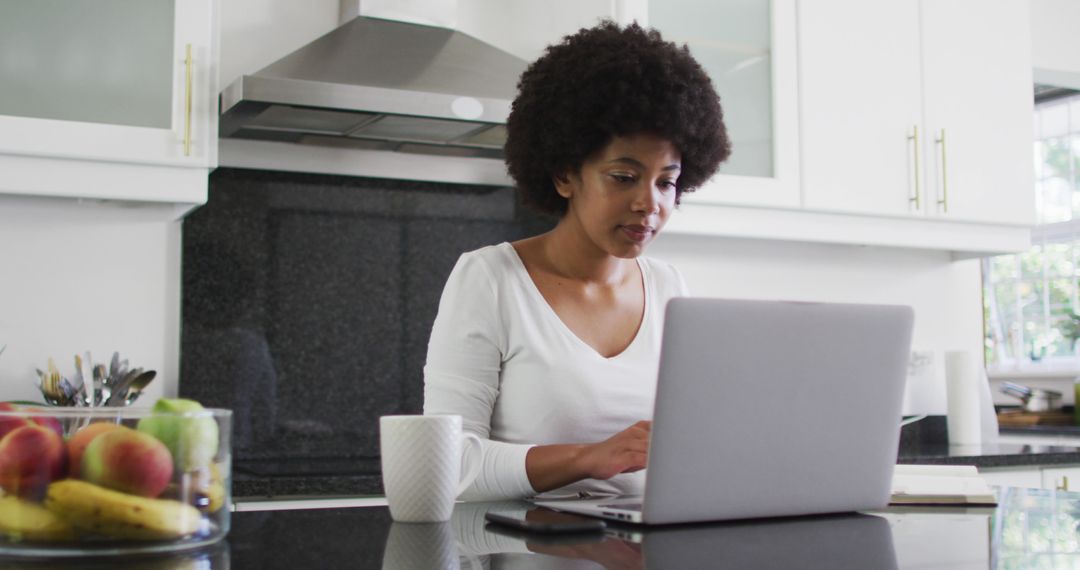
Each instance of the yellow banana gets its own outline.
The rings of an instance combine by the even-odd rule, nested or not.
[[[0,500],[0,534],[4,535],[11,540],[48,541],[70,540],[74,538],[74,529],[70,523],[38,504],[23,500],[13,496],[2,496]]]
[[[178,501],[140,497],[112,490],[79,480],[67,479],[49,484],[44,507],[68,520],[74,527],[118,538],[145,540],[163,540],[174,539],[193,534],[200,530],[203,518],[197,509]]]

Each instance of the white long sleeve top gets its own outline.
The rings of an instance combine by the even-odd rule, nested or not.
[[[606,359],[578,337],[565,325],[540,293],[513,246],[506,242],[461,255],[445,286],[431,334],[425,368],[424,414],[461,414],[464,429],[480,437],[482,446],[480,474],[462,496],[466,501],[529,497],[536,494],[526,475],[525,456],[533,445],[595,443],[606,439],[639,421],[652,418],[664,311],[669,298],[686,295],[685,281],[672,265],[643,257],[637,260],[644,278],[645,314],[635,338],[622,353]],[[587,479],[557,490],[561,493],[642,494],[645,471],[618,475],[605,481]]]

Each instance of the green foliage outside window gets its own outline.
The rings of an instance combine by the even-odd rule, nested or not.
[[[1036,136],[1033,150],[1036,174],[1036,203],[1040,226],[1033,233],[1034,248],[1024,253],[984,259],[984,310],[986,361],[991,364],[1021,366],[1046,362],[1079,365],[1077,341],[1080,337],[1080,300],[1078,296],[1080,249],[1080,95],[1036,106],[1035,116]]]

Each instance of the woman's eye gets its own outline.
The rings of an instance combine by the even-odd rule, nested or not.
[[[672,180],[663,180],[658,183],[660,187],[665,190],[675,190],[677,186],[676,181]]]
[[[633,176],[624,174],[611,174],[610,176],[616,181],[620,183],[633,183],[635,180]]]

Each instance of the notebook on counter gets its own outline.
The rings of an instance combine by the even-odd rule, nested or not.
[[[555,509],[633,523],[660,524],[844,512],[883,508],[888,504],[899,439],[902,397],[908,366],[913,317],[910,307],[875,305],[680,298],[669,301],[665,318],[644,496],[577,500],[534,500],[538,504]]]
[[[981,505],[992,506],[997,504],[997,496],[993,489],[979,474],[975,466],[931,465],[896,465],[894,472],[890,504],[897,505]]]

